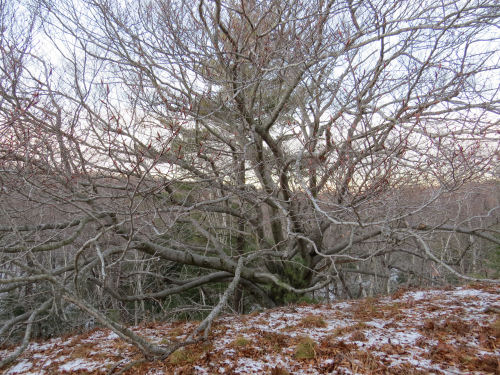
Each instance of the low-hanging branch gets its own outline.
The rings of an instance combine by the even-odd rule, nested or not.
[[[173,294],[178,294],[199,286],[210,283],[223,281],[229,278],[231,274],[227,272],[217,272],[197,278],[186,280],[182,285],[165,289],[154,293],[143,294],[139,295],[126,296],[122,295],[112,288],[108,287],[100,280],[93,278],[89,278],[88,280],[101,287],[114,298],[121,301],[137,301],[149,299],[159,299],[164,298]]]

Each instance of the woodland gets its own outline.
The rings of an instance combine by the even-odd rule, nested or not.
[[[305,302],[323,303],[391,293],[402,287],[444,287],[472,281],[498,286],[500,274],[500,28],[500,4],[494,0],[336,0],[147,0],[0,0],[0,345],[18,345],[16,350],[0,361],[0,369],[16,360],[32,340],[104,326],[141,352],[146,360],[166,358],[180,347],[207,339],[216,317],[225,312],[240,314]],[[128,327],[147,322],[176,320],[198,321],[182,341],[156,343]]]

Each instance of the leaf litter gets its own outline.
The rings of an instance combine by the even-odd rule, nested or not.
[[[143,362],[127,370],[124,374],[201,374],[267,374],[276,375],[301,374],[500,374],[500,287],[481,284],[460,287],[426,290],[399,290],[393,296],[324,304],[287,306],[247,315],[230,315],[219,318],[215,323],[207,342],[187,347],[163,361]],[[103,328],[98,328],[83,334],[31,343],[17,361],[3,371],[4,375],[25,374],[107,374],[112,368],[116,372],[141,357],[137,349],[122,340],[115,333]],[[149,338],[156,343],[163,343],[173,339],[180,340],[195,328],[194,322],[158,322],[131,327],[134,331]],[[11,354],[16,348],[0,347],[0,359]]]

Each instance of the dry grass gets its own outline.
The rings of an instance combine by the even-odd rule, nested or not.
[[[231,346],[236,347],[245,347],[249,345],[251,341],[247,338],[243,336],[239,335],[231,344]]]
[[[309,337],[304,337],[299,340],[299,341],[295,349],[294,354],[294,358],[300,360],[308,359],[312,359],[316,357],[316,352],[317,344]]]
[[[318,315],[306,315],[306,316],[302,318],[299,324],[299,326],[306,328],[325,328],[329,325],[327,323],[322,316]]]
[[[169,358],[169,362],[173,365],[189,364],[194,362],[200,357],[199,353],[195,353],[191,350],[186,348],[181,348],[172,353]]]

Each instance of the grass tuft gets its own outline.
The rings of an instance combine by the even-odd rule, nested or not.
[[[308,315],[301,319],[300,324],[302,327],[309,328],[323,328],[327,327],[327,324],[325,320],[321,316],[317,315]]]
[[[246,347],[250,342],[251,341],[243,336],[239,336],[232,342],[232,346],[239,347]]]
[[[174,365],[176,365],[195,362],[198,358],[199,357],[192,352],[192,351],[187,349],[181,348],[172,353],[169,359],[170,363]]]
[[[311,359],[315,358],[316,354],[316,348],[317,346],[315,342],[309,337],[304,337],[302,338],[301,338],[297,345],[295,349],[294,357],[297,359]]]

